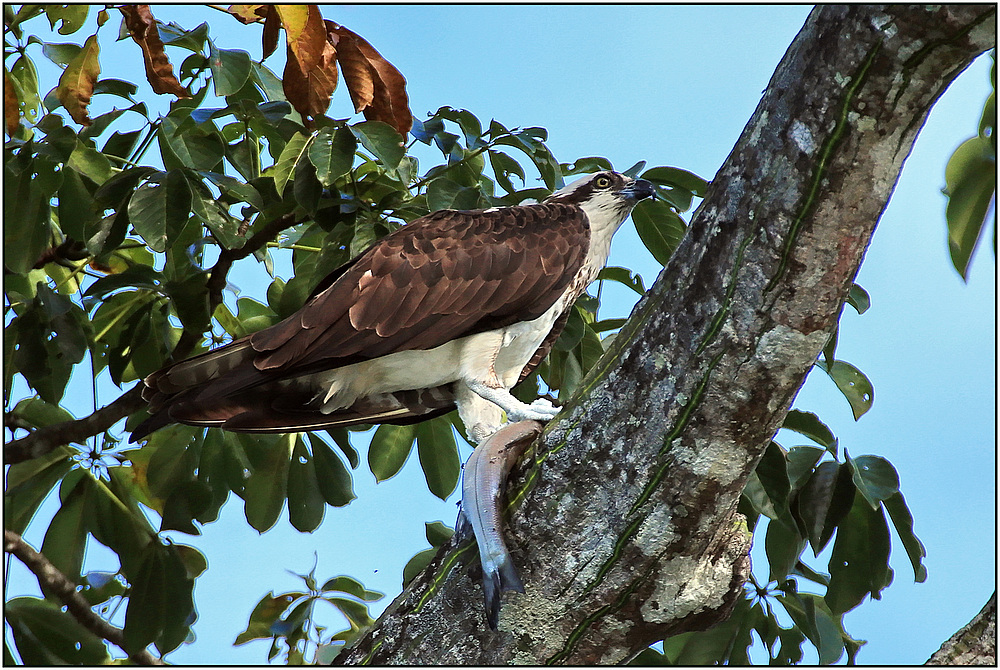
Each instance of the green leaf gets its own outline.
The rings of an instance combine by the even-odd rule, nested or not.
[[[809,479],[798,493],[791,510],[804,536],[808,539],[814,555],[818,555],[830,540],[835,529],[850,509],[855,496],[855,488],[852,482],[850,469],[846,465],[842,466],[832,461],[826,461],[819,464]]]
[[[49,404],[39,397],[21,399],[13,409],[12,414],[36,428],[71,420],[75,418],[65,409],[57,405]],[[33,474],[38,470],[30,464],[44,463],[47,455],[19,464],[15,464],[7,476],[7,487],[17,486],[23,479],[16,478],[16,472],[24,472],[24,469],[15,469],[19,466],[27,466],[31,468],[27,471]]]
[[[639,161],[626,170],[622,171],[622,174],[635,178],[645,167],[646,161],[642,160],[643,161]]]
[[[287,185],[292,179],[295,173],[295,166],[306,154],[310,141],[309,137],[300,132],[294,135],[286,144],[274,166],[266,172],[274,179],[275,188],[279,196],[283,194]]]
[[[833,456],[837,455],[838,440],[827,425],[822,422],[816,414],[793,409],[788,412],[781,427],[794,431],[807,437],[826,448]]]
[[[450,421],[445,416],[417,424],[416,436],[420,463],[430,491],[444,501],[455,490],[461,471],[461,465]]]
[[[870,296],[865,289],[858,284],[854,283],[849,291],[847,303],[856,309],[859,315],[864,313],[870,308],[871,304]]]
[[[426,568],[437,553],[436,547],[419,552],[410,559],[404,567],[403,574],[402,583],[404,587],[415,577]]]
[[[843,655],[844,645],[843,639],[846,635],[843,631],[841,624],[836,621],[821,597],[810,593],[795,593],[787,596],[778,596],[777,600],[783,605],[797,627],[806,634],[817,650],[821,664],[833,664]]]
[[[511,174],[515,175],[519,177],[523,186],[525,182],[525,174],[523,169],[519,163],[505,153],[499,151],[489,150],[488,153],[489,160],[498,184],[508,193],[514,193],[516,189],[510,179]]]
[[[173,22],[167,23],[158,22],[158,28],[162,42],[166,45],[184,48],[193,52],[202,52],[208,34],[208,23],[203,23],[191,30],[185,30]]]
[[[259,191],[253,186],[232,177],[220,173],[204,171],[200,173],[202,177],[209,180],[218,187],[225,196],[238,201],[246,202],[259,211],[265,210],[265,203]]]
[[[432,180],[428,185],[426,192],[428,207],[431,211],[435,211],[447,209],[454,209],[458,210],[475,208],[479,204],[480,191],[476,188],[463,186],[445,177],[440,177]]]
[[[397,474],[405,462],[410,452],[412,444],[416,436],[416,426],[399,426],[384,424],[379,426],[372,438],[369,448],[368,460],[370,469],[378,482],[386,480]]]
[[[42,546],[42,552],[57,569],[73,582],[79,583],[88,533],[88,525],[86,519],[86,507],[90,504],[88,477],[80,479],[54,515],[45,534]],[[46,593],[47,597],[54,598],[54,594]]]
[[[301,434],[297,434],[288,473],[288,512],[290,523],[301,532],[311,532],[318,527],[324,517],[325,501],[318,480],[318,473],[314,465],[316,461],[303,442]]]
[[[164,499],[178,486],[193,479],[198,460],[197,450],[203,431],[198,428],[175,424],[166,427],[152,436],[146,448],[154,450],[149,462],[149,470],[147,476],[149,489],[153,495]]]
[[[314,468],[320,491],[326,502],[335,507],[340,507],[348,504],[357,497],[353,491],[351,475],[340,459],[323,440],[310,433],[309,438],[312,449]]]
[[[75,618],[55,604],[37,598],[19,597],[8,601],[4,608],[5,618],[11,629],[16,647],[23,663],[30,666],[71,665],[93,666],[107,664],[110,659],[104,642],[77,622]]]
[[[245,508],[245,515],[251,526],[261,533],[271,528],[278,519],[286,497],[290,459],[296,440],[296,433],[281,436],[278,444],[273,448],[263,450],[265,461],[256,463],[244,490]],[[256,436],[239,435],[245,446],[256,441]]]
[[[61,23],[58,29],[59,34],[64,35],[69,35],[79,30],[85,22],[88,16],[89,6],[85,5],[68,4],[64,5],[55,4],[46,6],[45,12],[52,28],[54,29],[57,23]]]
[[[744,499],[749,503],[756,515],[763,515],[773,520],[779,519],[780,514],[774,507],[773,503],[768,496],[763,486],[757,473],[755,471],[750,473],[746,484],[743,491]]]
[[[831,377],[850,404],[856,421],[870,409],[874,400],[874,391],[873,386],[866,376],[854,366],[844,361],[836,360],[832,366],[827,366],[824,361],[817,361],[816,366],[824,370]]]
[[[332,604],[339,609],[353,626],[360,629],[371,625],[373,621],[368,611],[367,606],[356,601],[338,597],[324,597],[324,600]]]
[[[40,505],[52,489],[70,470],[74,466],[70,456],[76,452],[67,446],[63,445],[43,456],[24,462],[12,465],[8,471],[6,488],[4,496],[4,527],[18,534],[22,534]]]
[[[798,446],[790,449],[787,455],[787,468],[790,485],[793,490],[801,487],[812,473],[814,467],[823,456],[824,450],[816,447]]]
[[[874,509],[879,508],[879,503],[891,497],[899,492],[899,477],[894,467],[887,460],[878,456],[864,455],[852,460],[845,450],[845,458],[853,473],[853,480],[858,490]]]
[[[659,185],[674,186],[684,189],[699,197],[704,197],[708,184],[706,180],[686,170],[678,168],[661,166],[652,168],[642,173],[641,178],[645,179]]]
[[[608,280],[617,282],[631,289],[640,295],[644,295],[646,291],[642,277],[637,273],[633,273],[628,269],[623,267],[609,266],[605,266],[598,274],[596,280]]]
[[[374,155],[386,170],[395,170],[406,151],[401,136],[387,123],[380,121],[365,121],[348,126],[364,147]]]
[[[181,484],[171,491],[164,502],[161,520],[160,531],[175,530],[194,535],[200,534],[198,527],[194,525],[193,520],[201,515],[212,502],[212,491],[206,484],[200,481],[189,481]]]
[[[212,233],[220,245],[228,249],[241,248],[247,239],[239,233],[239,222],[232,217],[227,210],[201,181],[193,178],[190,174],[186,174],[192,192],[191,211]]]
[[[188,118],[183,119],[168,115],[160,120],[160,127],[157,133],[158,140],[165,167],[167,171],[177,168],[189,168],[216,172],[220,171],[225,149],[225,144],[217,131],[207,129],[204,125],[198,126]]]
[[[866,595],[871,594],[872,598],[879,599],[881,590],[891,583],[892,572],[888,565],[890,549],[890,539],[884,515],[881,509],[872,509],[863,498],[858,497],[844,521],[840,524],[829,565],[830,584],[824,599],[833,613],[840,614],[848,611],[860,604]]]
[[[782,449],[777,443],[772,441],[755,469],[755,473],[774,509],[780,516],[787,513],[790,488],[786,464],[786,457]]]
[[[22,113],[29,122],[34,123],[38,121],[42,101],[39,96],[39,88],[37,71],[31,59],[26,56],[22,56],[15,61],[10,69],[11,78],[17,92],[18,104]]]
[[[372,602],[381,599],[386,594],[376,591],[368,590],[359,582],[351,577],[342,575],[330,579],[323,584],[321,591],[338,591],[352,595],[364,601]]]
[[[247,628],[237,636],[234,645],[238,646],[255,639],[266,639],[272,637],[271,627],[278,619],[296,597],[304,594],[288,593],[275,596],[270,592],[259,601],[250,615]]]
[[[351,468],[356,469],[361,461],[357,451],[351,445],[347,429],[341,428],[337,429],[331,429],[326,432],[333,438],[339,448],[347,458]]]
[[[601,157],[585,157],[577,159],[573,164],[562,164],[562,171],[564,176],[597,172],[603,170],[613,170],[613,165],[607,158]]]
[[[316,214],[323,192],[323,188],[316,176],[316,169],[308,160],[301,160],[295,165],[293,188],[293,193],[295,201],[303,210],[312,215]]]
[[[114,597],[121,596],[126,593],[126,585],[118,578],[117,573],[101,572],[90,572],[83,576],[84,588],[81,593],[92,606],[106,602]]]
[[[357,147],[357,141],[353,133],[345,127],[334,128],[328,126],[323,128],[318,132],[309,148],[308,153],[309,160],[316,167],[316,177],[324,187],[329,188],[340,177],[348,173],[353,165],[355,152]]]
[[[250,54],[242,50],[217,49],[212,40],[208,40],[210,47],[210,55],[209,59],[216,96],[225,97],[240,91],[251,75],[251,59]]]
[[[58,193],[58,202],[59,226],[66,236],[81,241],[85,239],[85,230],[88,225],[92,225],[98,220],[94,199],[84,183],[80,173],[70,168],[64,168],[63,173],[63,182]]]
[[[665,266],[686,231],[686,224],[668,204],[660,201],[647,199],[638,203],[632,213],[632,218],[639,236],[643,243],[657,261]]]
[[[128,208],[129,218],[135,230],[153,251],[162,252],[166,249],[169,232],[176,234],[189,217],[191,196],[186,180],[178,170],[174,170],[169,174],[161,173],[138,188],[129,200]]]
[[[958,147],[947,164],[945,174],[948,203],[946,210],[949,244],[953,264],[963,279],[967,280],[970,261],[983,229],[996,188],[996,166],[995,153],[989,139],[977,135]]]
[[[477,148],[483,144],[480,138],[483,133],[481,124],[477,117],[467,110],[448,107],[441,107],[435,112],[435,116],[452,121],[458,124],[462,131],[465,139],[466,145],[469,149],[473,149]]]
[[[562,332],[554,344],[553,349],[560,351],[571,351],[578,345],[583,338],[586,328],[586,324],[578,306],[574,306],[570,313]]]
[[[806,545],[806,541],[794,531],[779,521],[770,521],[767,525],[765,540],[765,551],[767,556],[769,568],[769,581],[783,582],[794,567]]]
[[[22,274],[30,271],[50,242],[51,232],[48,220],[49,210],[48,197],[40,191],[33,181],[33,161],[18,172],[14,161],[10,160],[4,168],[4,244],[6,249],[17,249],[19,253],[4,253],[4,264],[11,272]],[[29,151],[27,147],[23,147],[21,153]]]
[[[914,571],[914,578],[916,582],[925,582],[927,575],[926,567],[922,564],[922,560],[926,555],[926,551],[922,543],[915,535],[913,531],[913,518],[909,511],[902,493],[898,492],[883,501],[884,506],[907,553]]]
[[[124,639],[128,649],[139,650],[145,648],[159,637],[163,630],[164,620],[172,603],[167,600],[167,580],[165,556],[162,545],[158,543],[152,543],[143,551],[137,574],[130,580],[131,584],[124,628]]]
[[[425,522],[425,535],[431,546],[436,548],[442,546],[449,541],[454,534],[455,530],[439,521],[434,522]]]

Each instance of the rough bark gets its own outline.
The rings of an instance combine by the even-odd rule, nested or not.
[[[995,591],[993,595],[976,617],[944,643],[939,650],[932,655],[925,665],[982,665],[997,666],[996,654],[997,634],[996,626],[997,614],[997,599]]]
[[[507,536],[527,592],[505,594],[498,635],[486,629],[478,584],[463,566],[474,566],[474,546],[449,544],[339,662],[349,664],[620,664],[663,636],[709,627],[727,617],[749,571],[749,535],[736,507],[746,479],[779,426],[832,329],[905,160],[932,104],[973,58],[995,44],[993,6],[826,6],[816,8],[786,53],[741,138],[715,178],[682,243],[611,348],[581,385],[582,390],[548,427],[508,484],[515,503]]]

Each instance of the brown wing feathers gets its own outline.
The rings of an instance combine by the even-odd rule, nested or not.
[[[270,381],[333,368],[398,351],[433,348],[453,339],[539,317],[556,301],[581,266],[589,245],[589,231],[583,211],[573,205],[555,203],[474,212],[440,211],[417,220],[381,240],[357,258],[332,273],[301,310],[281,322],[234,343],[151,375],[147,380],[156,427],[177,420],[196,422],[199,411],[207,416],[244,414],[237,430],[251,430],[253,421],[282,425],[295,410],[273,410],[267,388]]]

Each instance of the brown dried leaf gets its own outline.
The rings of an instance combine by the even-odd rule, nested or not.
[[[285,29],[287,42],[289,51],[295,56],[296,63],[303,73],[307,73],[318,64],[324,53],[324,46],[327,42],[326,31],[318,5],[274,5]]]
[[[19,104],[16,89],[5,67],[4,72],[4,114],[5,128],[8,136],[13,137],[20,123],[20,115]]]
[[[92,121],[88,114],[88,106],[92,98],[94,85],[100,73],[99,54],[99,47],[96,34],[88,38],[79,54],[68,64],[59,81],[56,92],[58,98],[75,122],[85,126],[91,125]]]
[[[336,62],[337,52],[334,46],[325,41],[319,61],[306,72],[302,71],[290,47],[289,46],[286,63],[282,78],[283,90],[288,100],[302,116],[315,117],[324,113],[329,107],[332,94],[336,87],[338,79]]]
[[[174,76],[172,66],[167,56],[154,19],[148,5],[123,5],[119,7],[125,18],[126,26],[134,40],[142,49],[147,78],[156,94],[171,94],[181,98],[191,98],[187,91]]]
[[[271,5],[257,4],[235,4],[230,6],[226,11],[242,23],[246,25],[263,21]]]
[[[383,121],[394,127],[404,137],[412,126],[412,117],[408,104],[408,98],[405,88],[406,81],[400,72],[386,60],[365,40],[355,33],[331,21],[325,21],[328,38],[337,48],[337,56],[356,112],[363,112],[366,119]]]
[[[281,25],[281,20],[274,6],[268,5],[266,8],[266,16],[264,23],[262,38],[262,61],[271,55],[276,49]]]
[[[274,5],[275,9],[285,30],[287,43],[287,60],[282,79],[284,92],[288,100],[299,113],[306,117],[316,117],[328,109],[331,96],[337,85],[336,48],[328,40],[323,20],[317,5]]]

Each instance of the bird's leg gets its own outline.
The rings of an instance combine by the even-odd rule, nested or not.
[[[559,411],[558,407],[553,406],[551,402],[543,398],[538,399],[529,405],[518,400],[504,387],[495,388],[477,380],[469,380],[465,382],[474,393],[496,405],[506,412],[508,421],[513,422],[532,420],[546,422],[554,417]]]

